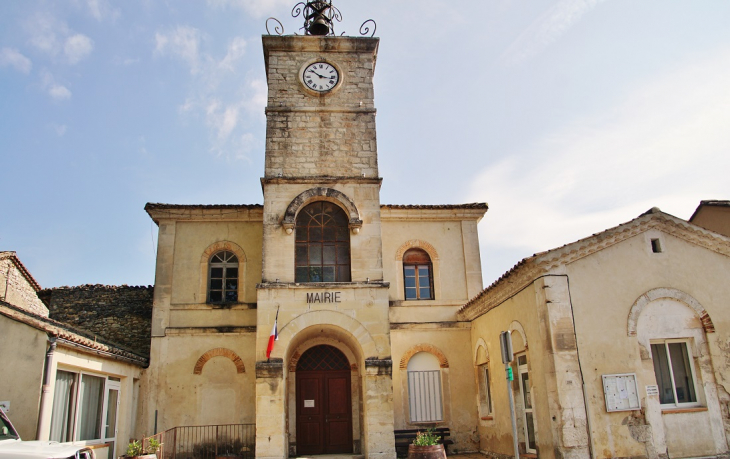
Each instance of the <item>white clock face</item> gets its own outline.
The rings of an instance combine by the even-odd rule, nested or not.
[[[331,90],[336,86],[339,81],[339,74],[336,68],[330,64],[325,62],[316,62],[306,67],[302,75],[304,84],[310,89],[319,92],[326,92]]]

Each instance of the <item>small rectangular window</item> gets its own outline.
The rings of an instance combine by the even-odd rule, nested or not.
[[[651,245],[653,254],[654,253],[661,253],[662,251],[661,243],[659,239],[651,239]]]

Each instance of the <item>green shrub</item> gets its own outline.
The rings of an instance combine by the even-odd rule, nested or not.
[[[414,445],[419,446],[431,446],[439,444],[439,435],[435,434],[433,428],[429,428],[426,432],[418,432],[416,437],[413,442]]]

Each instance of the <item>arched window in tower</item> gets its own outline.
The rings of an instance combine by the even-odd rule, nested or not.
[[[222,251],[214,254],[210,259],[209,266],[208,303],[234,303],[238,301],[238,278],[239,264],[238,259],[235,254],[229,251]]]
[[[423,249],[413,248],[404,253],[403,260],[405,295],[405,300],[429,300],[434,298],[433,286],[432,263],[428,254]]]
[[[347,214],[339,207],[331,202],[323,201],[318,201],[304,207],[296,217],[296,227],[295,282],[347,282],[351,281],[350,260],[350,240]]]

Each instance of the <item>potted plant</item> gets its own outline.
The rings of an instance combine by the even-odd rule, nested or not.
[[[439,443],[439,436],[433,432],[433,428],[429,428],[426,432],[419,431],[412,444],[409,445],[408,455],[408,459],[446,459],[444,445]]]
[[[130,458],[147,459],[157,459],[157,452],[162,445],[156,438],[150,438],[147,447],[144,447],[142,441],[136,440],[131,441],[127,447],[127,451],[124,457]]]

